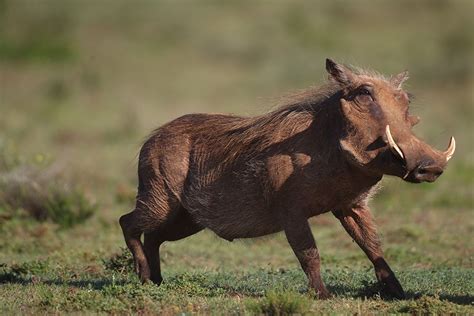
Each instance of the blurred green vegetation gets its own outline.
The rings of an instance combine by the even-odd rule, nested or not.
[[[76,185],[68,183],[61,174],[59,166],[50,162],[44,155],[38,154],[32,159],[26,159],[11,151],[0,142],[0,222],[14,218],[32,219],[40,222],[49,221],[56,223],[61,228],[69,228],[84,221],[93,215],[96,209],[96,205],[90,201]]]
[[[8,175],[15,174],[32,181],[37,178],[26,171],[35,166],[52,184],[61,179],[61,185],[40,185],[46,197],[58,188],[63,192],[52,214],[74,214],[90,209],[82,224],[58,231],[54,220],[40,221],[0,204],[0,283],[7,283],[0,291],[0,302],[10,302],[10,313],[21,307],[31,314],[39,311],[156,312],[168,303],[167,313],[226,310],[233,313],[317,310],[366,313],[377,311],[415,313],[472,312],[474,175],[474,18],[474,2],[468,0],[374,1],[217,1],[122,1],[0,0],[0,178],[11,188]],[[415,131],[435,147],[444,148],[452,134],[457,138],[457,151],[445,174],[434,184],[413,185],[394,178],[385,178],[383,188],[372,203],[385,245],[387,260],[402,273],[402,281],[411,291],[411,300],[404,303],[365,299],[359,293],[373,280],[368,261],[329,213],[314,220],[313,230],[321,250],[325,275],[336,289],[341,277],[350,287],[328,303],[308,303],[306,295],[265,288],[264,275],[276,269],[289,269],[291,276],[298,273],[296,261],[282,234],[272,237],[229,244],[206,232],[163,247],[163,270],[172,278],[165,289],[140,288],[133,277],[113,269],[130,260],[119,250],[124,244],[116,219],[132,207],[136,184],[136,157],[142,141],[151,130],[174,118],[189,112],[221,112],[248,115],[260,114],[276,106],[281,94],[325,82],[324,58],[374,69],[388,75],[408,69],[411,77],[406,87],[417,96],[411,111],[423,118]],[[178,297],[162,292],[188,290],[176,305],[169,303]],[[185,271],[197,277],[183,280],[178,276]],[[306,284],[299,273],[293,286]],[[244,290],[247,281],[259,290]],[[117,273],[122,283],[112,283]],[[355,282],[348,280],[354,268]],[[276,283],[286,283],[284,274]],[[62,191],[64,184],[74,189]]]

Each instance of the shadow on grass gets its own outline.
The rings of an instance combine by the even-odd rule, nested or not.
[[[74,287],[84,289],[102,290],[105,287],[113,285],[122,286],[130,283],[130,281],[105,279],[73,280],[49,279],[35,278],[11,277],[7,278],[3,278],[0,275],[0,284],[18,284],[26,286],[30,285],[41,284]]]
[[[109,286],[124,286],[133,283],[140,287],[140,285],[134,281],[125,279],[114,280],[111,278],[73,280],[56,279],[28,278],[9,275],[0,275],[0,284],[20,284],[25,286],[37,284],[41,284],[72,287],[83,289],[90,289],[100,291]],[[380,298],[386,301],[393,301],[394,299],[384,294],[378,283],[367,283],[362,287],[356,287],[338,284],[328,284],[326,288],[337,297],[349,297],[362,299],[367,298],[371,299]],[[238,294],[250,297],[260,297],[263,295],[258,291],[249,291],[252,286],[246,289],[246,285],[236,281],[234,285],[227,283],[213,282],[212,277],[208,280],[208,275],[202,275],[192,280],[197,283],[200,288],[209,290],[209,296],[213,296],[213,292],[222,292],[228,295],[233,295]],[[466,294],[460,295],[441,293],[436,297],[443,301],[448,301],[460,305],[474,305],[474,296]],[[417,300],[424,296],[435,296],[431,293],[426,292],[406,291],[406,300]],[[177,282],[182,276],[169,277],[165,282],[171,285]],[[301,293],[308,293],[308,289],[304,289]],[[193,297],[192,291],[187,294]],[[170,291],[174,291],[171,287]]]
[[[378,297],[385,301],[393,301],[397,300],[390,296],[383,293],[381,286],[377,282],[364,287],[356,289],[350,287],[338,285],[328,285],[327,287],[329,291],[333,293],[337,296],[357,298],[363,299],[366,298],[373,299]],[[465,294],[466,295],[439,294],[438,298],[443,301],[448,301],[460,305],[474,305],[474,296]],[[430,296],[435,296],[431,293],[411,291],[405,291],[406,296],[405,300],[416,300],[420,299],[423,295]],[[355,294],[351,295],[348,293],[355,293]]]
[[[107,279],[82,280],[56,280],[46,280],[41,282],[49,285],[59,285],[57,286],[65,285],[71,287],[73,287],[85,289],[102,290],[104,287],[114,285],[119,286],[123,286],[129,282],[122,280],[114,281]]]
[[[474,305],[474,296],[468,295],[450,295],[442,294],[440,295],[439,296],[440,300],[446,300],[459,305]]]

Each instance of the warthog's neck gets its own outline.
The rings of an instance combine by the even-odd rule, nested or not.
[[[367,199],[371,197],[377,184],[381,180],[381,176],[374,176],[367,174],[345,162],[342,157],[336,155],[322,160],[317,157],[314,162],[308,165],[301,174],[301,182],[292,184],[300,189],[296,190],[301,198],[308,201],[308,208],[311,217],[312,216],[337,209],[342,209],[349,208],[355,205],[362,205],[366,203]]]
[[[295,205],[306,210],[310,216],[319,214],[336,209],[344,208],[363,203],[370,196],[374,186],[381,180],[381,176],[371,173],[352,165],[347,161],[340,148],[340,140],[342,136],[342,124],[337,116],[339,112],[328,110],[315,115],[313,119],[304,130],[285,137],[284,141],[275,142],[273,151],[269,151],[259,158],[260,163],[252,163],[252,171],[259,170],[258,165],[262,168],[260,179],[265,179],[264,194],[271,205],[283,205],[292,201],[299,201]]]

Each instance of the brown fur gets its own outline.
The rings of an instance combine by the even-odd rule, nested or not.
[[[256,237],[283,231],[309,279],[310,285],[322,298],[330,296],[320,277],[320,259],[307,219],[332,210],[344,227],[365,252],[374,265],[377,277],[389,293],[397,297],[403,297],[403,290],[385,261],[367,203],[384,173],[401,177],[427,159],[444,167],[441,154],[420,141],[411,132],[411,120],[407,113],[408,96],[400,87],[406,75],[394,77],[391,82],[378,75],[362,71],[356,72],[327,60],[330,83],[320,88],[307,90],[287,98],[286,104],[267,114],[255,117],[244,117],[216,114],[192,114],[181,117],[157,129],[144,144],[140,152],[138,173],[139,181],[136,207],[132,212],[121,217],[120,221],[127,244],[133,254],[137,271],[143,281],[150,279],[157,283],[161,282],[158,247],[165,241],[181,239],[207,228],[226,240]],[[383,132],[386,124],[390,124],[394,135],[407,156],[406,163],[400,162],[387,147]],[[371,85],[373,102],[359,93],[360,85]],[[139,236],[144,233],[145,237],[143,246]]]

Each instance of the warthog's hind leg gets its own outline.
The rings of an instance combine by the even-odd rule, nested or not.
[[[149,264],[151,274],[150,276],[152,282],[158,285],[162,283],[162,278],[160,264],[160,256],[159,252],[161,244],[166,241],[173,241],[185,238],[198,232],[204,228],[195,223],[191,217],[183,207],[180,208],[175,217],[173,217],[168,221],[163,222],[158,228],[151,232],[144,233],[144,248],[147,260]]]
[[[133,256],[135,268],[136,273],[138,274],[142,282],[146,282],[150,277],[150,271],[149,267],[140,238],[143,230],[140,226],[141,219],[140,217],[139,210],[136,209],[131,212],[120,217],[119,223],[120,223],[126,243]]]
[[[377,279],[382,284],[384,292],[389,295],[398,299],[402,299],[406,297],[402,287],[387,263],[384,258],[380,242],[370,210],[367,208],[360,207],[346,210],[333,211],[334,215],[338,218],[345,229],[354,240],[366,254],[370,261],[373,263]]]
[[[144,235],[144,248],[146,257],[149,265],[150,271],[150,278],[153,283],[160,285],[162,281],[160,265],[159,248],[162,242],[159,235],[157,231],[146,233]]]

